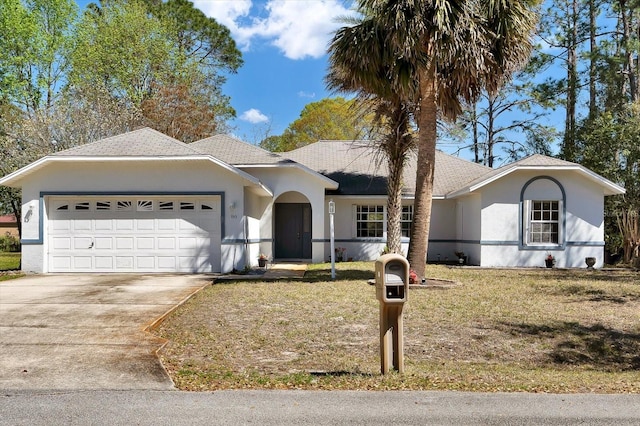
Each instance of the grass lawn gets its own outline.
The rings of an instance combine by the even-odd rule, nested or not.
[[[373,263],[338,263],[338,279],[332,283],[328,264],[311,266],[303,282],[238,282],[218,283],[199,293],[170,316],[155,332],[170,341],[160,356],[179,389],[208,390],[239,388],[322,389],[388,389],[551,392],[560,393],[585,392],[611,393],[640,392],[640,273],[631,271],[602,271],[541,269],[501,270],[461,268],[428,265],[428,277],[453,280],[461,285],[451,288],[411,289],[404,312],[405,374],[380,375],[379,340],[379,307],[374,288],[365,282],[373,276]]]
[[[0,271],[15,270],[19,269],[20,264],[21,254],[19,253],[0,252]]]

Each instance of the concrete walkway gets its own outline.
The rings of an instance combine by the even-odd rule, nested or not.
[[[155,354],[166,343],[145,331],[193,294],[212,282],[212,278],[200,275],[77,275],[41,275],[0,282],[0,389],[146,389],[165,390],[174,389],[173,384]]]

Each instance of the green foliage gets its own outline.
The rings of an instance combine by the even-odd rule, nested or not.
[[[341,97],[328,98],[315,102],[306,105],[300,114],[299,118],[289,125],[281,136],[272,136],[263,140],[260,145],[267,150],[279,152],[288,151],[322,140],[352,140],[368,138],[373,128],[372,115],[362,116],[358,109],[358,105],[352,100],[346,100]]]
[[[7,233],[8,234],[0,236],[0,252],[20,252],[20,243],[19,239]]]
[[[0,4],[0,69],[0,88],[3,96],[14,102],[22,108],[30,112],[36,111],[40,108],[52,106],[57,89],[63,84],[68,64],[68,56],[77,14],[77,4],[72,0],[31,0],[25,3],[18,0],[3,0]]]
[[[165,26],[156,18],[149,16],[144,5],[137,1],[114,0],[107,3],[99,10],[90,9],[86,11],[78,26],[76,43],[72,56],[73,69],[69,79],[72,84],[81,87],[96,85],[104,87],[111,93],[138,108],[144,99],[150,95],[152,82],[169,79],[170,71],[179,71],[184,61],[179,55]],[[177,68],[171,67],[173,60]]]
[[[618,252],[624,244],[624,240],[631,237],[623,234],[624,230],[618,229],[617,219],[623,212],[630,211],[640,212],[640,181],[638,174],[640,167],[640,104],[633,104],[618,112],[606,112],[583,123],[578,134],[578,145],[580,153],[579,162],[586,167],[623,186],[626,190],[624,197],[608,197],[605,201],[605,217],[606,239],[608,250],[613,253]]]
[[[144,0],[150,11],[164,22],[167,27],[174,32],[178,44],[186,56],[195,59],[202,66],[208,69],[210,75],[218,75],[219,71],[236,72],[243,62],[239,51],[230,35],[229,29],[215,21],[215,19],[207,17],[202,11],[194,7],[193,3],[187,0],[171,0],[167,1],[151,0]]]

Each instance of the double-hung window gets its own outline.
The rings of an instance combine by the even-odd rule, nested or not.
[[[356,237],[361,238],[383,238],[385,223],[384,205],[358,205],[356,208]]]
[[[358,238],[385,238],[387,230],[387,217],[386,206],[382,205],[355,205],[355,236]],[[413,214],[413,205],[404,205],[402,208],[400,223],[401,227],[401,236],[408,238],[410,237]]]
[[[413,218],[413,205],[402,205],[401,222],[401,236],[404,237],[409,238],[411,233],[411,229]]]
[[[561,201],[553,200],[528,200],[527,205],[527,214],[525,243],[528,245],[555,245],[560,244],[561,238]]]

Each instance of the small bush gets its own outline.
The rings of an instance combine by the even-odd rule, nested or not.
[[[0,236],[0,252],[20,252],[20,242],[18,238],[11,235],[8,232],[5,236]]]

